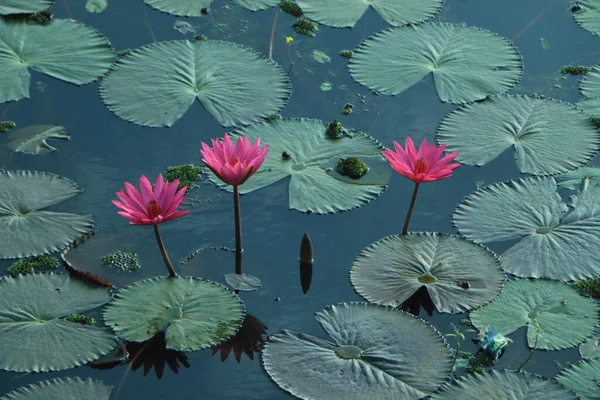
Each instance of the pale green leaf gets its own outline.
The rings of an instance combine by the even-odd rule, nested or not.
[[[25,386],[11,392],[0,398],[0,400],[103,400],[109,400],[112,387],[105,384],[101,381],[88,378],[84,380],[78,377],[56,378]]]

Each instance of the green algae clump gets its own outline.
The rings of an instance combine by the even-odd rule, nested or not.
[[[178,190],[186,186],[188,191],[192,189],[197,186],[195,182],[199,180],[203,169],[190,164],[186,165],[174,166],[170,166],[166,168],[166,180],[170,182],[174,181],[175,179],[179,179],[180,181],[178,186]]]
[[[344,158],[346,159],[340,158],[336,165],[336,170],[339,174],[343,176],[347,176],[352,179],[358,179],[367,173],[368,169],[367,165],[363,161],[356,157]]]
[[[283,119],[281,118],[283,117],[279,114],[275,114],[271,115],[264,117],[264,120],[269,122],[279,120]]]
[[[102,257],[101,256],[100,262],[107,266],[115,267],[122,271],[129,272],[134,272],[140,269],[141,267],[137,254],[132,252],[127,253],[120,251],[115,252]]]
[[[294,22],[292,26],[296,33],[305,35],[310,36],[314,36],[317,29],[317,24],[305,18],[299,18]]]
[[[14,277],[14,276],[21,275],[30,274],[34,273],[34,270],[41,271],[55,270],[58,267],[59,261],[53,257],[47,256],[38,256],[34,257],[20,260],[11,265],[7,270],[7,273]]]
[[[591,72],[592,69],[588,67],[578,66],[563,66],[565,67],[561,67],[560,71],[562,74],[577,75],[585,75],[590,72]]]
[[[4,133],[16,127],[16,125],[14,122],[10,121],[0,121],[0,133]]]
[[[69,322],[82,324],[87,325],[94,325],[96,324],[96,320],[94,318],[80,314],[72,314],[65,317],[65,320],[69,321]]]
[[[576,288],[582,295],[600,299],[600,278],[592,278],[587,280],[577,281],[573,283],[572,282],[572,286]]]
[[[346,130],[345,130],[340,122],[336,120],[335,120],[330,123],[329,123],[325,133],[327,138],[331,140],[335,140],[340,139],[346,135]]]
[[[282,11],[293,16],[298,17],[302,16],[303,12],[299,5],[296,2],[288,0],[282,0],[280,4],[279,5]]]
[[[339,52],[339,54],[340,56],[348,59],[352,58],[353,54],[353,51],[349,50],[343,50]]]

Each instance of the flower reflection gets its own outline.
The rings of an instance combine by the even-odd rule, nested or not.
[[[430,316],[432,316],[434,308],[434,305],[428,292],[426,286],[421,286],[418,290],[400,305],[399,308],[412,314],[418,316],[422,307],[425,312]]]
[[[220,351],[222,362],[226,360],[232,349],[238,364],[241,360],[242,353],[246,353],[248,357],[252,360],[254,359],[254,352],[261,352],[267,339],[266,334],[268,327],[255,317],[249,314],[247,314],[238,333],[222,344],[213,347],[212,353],[213,355]]]

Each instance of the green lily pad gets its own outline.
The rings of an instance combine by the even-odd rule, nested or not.
[[[595,167],[580,167],[578,169],[561,174],[554,177],[557,181],[559,186],[574,190],[579,190],[583,188],[586,184],[585,182],[596,184],[600,184],[600,169]]]
[[[450,351],[440,334],[424,321],[409,314],[392,308],[365,303],[342,303],[325,308],[316,314],[319,322],[331,337],[329,341],[301,333],[285,330],[280,334],[272,335],[263,352],[263,364],[266,371],[281,388],[299,398],[340,400],[353,399],[419,399],[432,393],[448,379],[452,366]]]
[[[490,185],[471,194],[458,206],[454,213],[454,222],[462,235],[479,243],[483,243],[512,240],[517,242],[500,256],[504,268],[507,272],[522,277],[547,278],[565,281],[580,280],[600,276],[600,251],[594,243],[600,240],[600,185],[591,184],[576,197],[572,197],[570,207],[564,204],[558,193],[555,179],[551,177],[539,178],[533,177]]]
[[[109,399],[112,388],[101,381],[88,378],[84,380],[75,376],[74,378],[56,378],[25,386],[11,392],[0,398],[0,400],[79,400],[83,399],[90,400],[107,400]]]
[[[210,8],[210,7],[213,0],[144,0],[144,2],[150,6],[159,10],[173,15],[182,16],[191,16],[198,17],[203,16],[201,9]],[[279,4],[280,0],[233,0],[233,2],[240,6],[248,9],[254,11],[265,9],[275,5]]]
[[[581,400],[597,400],[599,391],[598,385],[600,384],[600,359],[596,359],[592,360],[584,360],[568,367],[557,375],[556,380],[565,387],[571,390],[577,394]]]
[[[54,4],[54,0],[3,0],[0,6],[0,15],[14,14],[27,13],[31,13],[43,11],[48,9]]]
[[[595,67],[580,81],[580,89],[585,98],[581,100],[577,103],[577,107],[583,110],[587,114],[596,118],[600,117],[600,67]]]
[[[251,275],[245,274],[225,274],[225,280],[229,286],[235,290],[244,291],[255,291],[262,286],[262,282],[257,278]]]
[[[595,155],[600,144],[600,135],[597,128],[587,116],[573,106],[556,100],[536,98],[520,95],[502,95],[490,97],[482,102],[468,104],[452,112],[442,121],[438,133],[438,142],[447,145],[446,152],[459,152],[456,161],[466,164],[481,166],[491,161],[507,150],[514,147],[516,160],[521,172],[538,175],[554,174],[574,169],[589,162]]]
[[[190,41],[184,40],[154,43],[132,51],[128,56],[120,59],[101,85],[100,93],[106,105],[116,114],[122,118],[140,125],[156,127],[161,126],[170,126],[182,117],[196,99],[224,126],[243,125],[275,113],[284,106],[290,95],[291,88],[288,78],[278,65],[252,50],[233,43],[216,41]]]
[[[366,11],[371,7],[387,22],[394,26],[398,26],[422,22],[436,15],[442,7],[444,0],[422,0],[418,1],[410,0],[380,0],[376,1],[362,0],[297,0],[298,5],[300,6],[306,16],[322,24],[337,27],[353,27]]]
[[[461,377],[452,384],[447,384],[431,397],[431,400],[483,399],[490,400],[576,400],[577,398],[573,392],[563,388],[557,383],[532,374],[513,372],[505,370],[500,372],[492,370],[490,372],[470,374]]]
[[[194,278],[174,277],[158,277],[140,281],[119,291],[114,301],[109,304],[104,313],[105,322],[112,327],[119,336],[127,340],[141,342],[149,339],[161,331],[165,331],[167,348],[180,351],[195,351],[219,344],[235,334],[240,327],[245,314],[244,306],[239,297],[225,287],[215,282]]]
[[[236,4],[240,6],[249,10],[254,11],[262,10],[278,5],[282,0],[231,0]]]
[[[597,0],[578,0],[577,4],[580,8],[580,10],[576,12],[573,12],[573,16],[578,25],[587,30],[597,35],[600,35],[600,2]]]
[[[8,276],[0,278],[0,350],[0,368],[11,371],[28,372],[40,372],[62,370],[84,364],[110,352],[115,347],[115,338],[110,329],[70,322],[63,318],[69,315],[87,312],[110,301],[111,297],[107,289],[96,286],[92,287],[79,280],[72,279],[67,275],[50,273],[44,274],[20,275],[14,278]]]
[[[70,135],[66,134],[64,126],[52,125],[33,125],[18,129],[0,137],[0,139],[4,138],[7,142],[7,146],[10,150],[27,154],[45,154],[51,152],[56,152],[58,149],[50,145],[47,141],[53,139],[66,140],[70,140]]]
[[[493,253],[484,247],[460,237],[438,233],[411,233],[406,235],[389,236],[378,241],[361,251],[351,267],[350,274],[351,283],[359,294],[374,303],[398,307],[424,285],[437,311],[453,313],[467,311],[492,301],[501,292],[505,279],[505,274],[499,261]]]
[[[579,352],[582,358],[592,359],[596,358],[600,358],[600,336],[596,335],[588,338],[582,343],[580,344],[579,348]]]
[[[49,25],[31,25],[21,21],[7,21],[0,18],[0,79],[0,103],[29,97],[30,77],[28,67],[58,79],[78,85],[86,84],[94,81],[108,71],[114,60],[114,53],[112,47],[105,37],[92,28],[70,20],[55,18]]]
[[[522,60],[516,48],[506,39],[481,29],[445,23],[424,23],[385,30],[378,33],[364,41],[357,49],[349,62],[350,73],[356,81],[380,93],[394,95],[401,93],[416,84],[431,72],[439,98],[444,102],[463,103],[479,100],[491,95],[504,93],[517,84],[522,74]]]
[[[85,6],[86,10],[89,12],[96,13],[100,13],[104,11],[106,9],[107,5],[107,0],[88,0]]]
[[[0,171],[0,244],[0,258],[23,258],[45,254],[65,248],[75,239],[92,229],[93,223],[90,215],[84,215],[61,212],[43,211],[42,209],[58,204],[84,191],[70,180],[48,173],[33,171]]]
[[[289,187],[289,207],[303,212],[327,213],[351,209],[360,206],[377,197],[386,189],[391,173],[388,163],[381,156],[382,145],[370,136],[359,132],[355,132],[338,140],[330,140],[326,136],[327,125],[318,120],[306,119],[284,119],[254,124],[233,133],[233,137],[248,135],[251,142],[260,138],[262,143],[269,144],[269,152],[264,163],[257,173],[240,187],[240,193],[248,193],[267,186],[291,176]],[[359,179],[352,179],[335,172],[335,166],[339,159],[351,156],[360,158],[367,164],[368,172]],[[221,182],[213,173],[209,172],[210,179],[223,188],[232,191],[231,187]],[[291,157],[287,160],[282,157],[284,151]]]
[[[565,283],[547,280],[518,279],[507,282],[504,289],[494,301],[470,313],[471,320],[478,329],[484,328],[489,324],[501,334],[508,335],[525,325],[527,329],[527,338],[529,347],[533,348],[537,340],[537,349],[555,350],[568,348],[578,345],[595,332],[599,317],[596,305],[592,299],[581,296],[576,289]]]

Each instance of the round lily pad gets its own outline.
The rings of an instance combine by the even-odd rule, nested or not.
[[[158,277],[140,281],[119,291],[114,301],[109,304],[104,313],[105,322],[112,327],[119,336],[127,340],[141,342],[149,339],[161,331],[165,332],[167,348],[180,351],[194,351],[217,345],[235,334],[240,327],[245,314],[245,308],[239,297],[222,285],[214,282],[196,278],[174,277]]]
[[[489,302],[496,297],[503,287],[505,275],[499,260],[491,251],[482,246],[460,237],[439,233],[411,233],[406,235],[396,235],[383,238],[361,251],[351,267],[350,278],[352,284],[359,294],[374,303],[396,307],[400,305],[422,287],[425,286],[438,312],[463,312],[480,306]]]
[[[107,328],[70,322],[64,318],[70,315],[87,312],[108,302],[111,297],[106,288],[88,285],[67,275],[50,273],[44,274],[20,275],[14,278],[8,276],[0,278],[0,352],[0,368],[11,371],[28,372],[41,372],[68,369],[96,359],[112,350],[116,344],[114,334]]]
[[[267,372],[280,387],[297,397],[305,399],[420,399],[432,393],[448,379],[452,366],[450,351],[441,335],[424,321],[409,314],[392,308],[365,303],[342,303],[325,308],[316,314],[319,322],[331,337],[331,342],[305,334],[286,330],[271,337],[263,352],[263,364]]]
[[[532,177],[490,185],[476,191],[465,199],[454,212],[454,223],[464,236],[479,243],[502,241],[517,241],[500,256],[504,269],[508,272],[521,277],[547,278],[567,281],[588,279],[600,275],[600,251],[596,244],[600,239],[600,185],[590,185],[576,196],[572,197],[568,207],[558,193],[555,179],[551,177]]]
[[[240,193],[248,193],[272,184],[290,176],[289,193],[289,207],[303,212],[326,213],[347,210],[358,207],[376,198],[386,189],[391,173],[388,163],[381,156],[382,145],[378,141],[367,135],[359,132],[351,132],[339,139],[330,140],[326,135],[328,126],[319,120],[305,119],[286,119],[259,123],[247,127],[233,133],[234,137],[248,135],[251,141],[261,138],[261,143],[269,143],[269,152],[262,167],[250,179],[240,186]],[[338,160],[356,156],[366,164],[368,172],[357,180],[340,174],[335,170]],[[213,173],[209,172],[209,177],[218,185],[232,192],[232,187],[221,182]],[[285,152],[289,157],[283,157]]]
[[[382,31],[367,39],[357,48],[349,62],[350,73],[356,81],[379,93],[395,95],[405,91],[432,73],[438,95],[443,102],[464,103],[482,99],[490,95],[504,93],[517,84],[522,74],[522,65],[521,56],[513,45],[506,39],[481,29],[445,23],[424,23],[417,25],[411,25]]]
[[[484,101],[466,105],[452,112],[442,121],[438,133],[438,141],[442,144],[446,144],[446,152],[459,152],[456,160],[462,163],[480,166],[485,165],[509,149],[514,148],[516,161],[521,172],[538,175],[546,175],[559,173],[574,169],[589,162],[595,155],[600,144],[600,134],[590,118],[572,105],[554,100],[537,98],[521,95],[501,95],[490,97]]]
[[[600,34],[600,2],[597,0],[578,0],[576,4],[579,6],[579,11],[573,12],[573,16],[578,25],[587,30],[597,35]]]
[[[562,387],[557,383],[532,374],[514,372],[505,370],[500,372],[492,370],[488,372],[469,374],[461,377],[453,383],[444,385],[440,390],[432,396],[431,400],[483,399],[490,400],[576,400],[577,398],[574,393]]]
[[[599,391],[598,384],[600,381],[600,359],[595,359],[591,360],[584,360],[572,365],[559,373],[555,379],[566,388],[571,390],[577,394],[581,400],[597,400]]]
[[[84,191],[70,180],[48,173],[33,171],[0,171],[0,244],[0,258],[23,258],[45,254],[65,248],[75,239],[92,229],[93,223],[90,215],[82,215],[62,212],[42,211],[42,209],[62,202]]]
[[[354,0],[297,0],[298,4],[302,9],[306,16],[325,25],[337,27],[353,27],[366,11],[371,7],[387,22],[394,26],[398,26],[422,22],[432,17],[438,13],[443,4],[443,0],[422,0],[418,1],[410,0],[380,0],[376,1]]]
[[[112,388],[101,381],[88,378],[84,380],[78,377],[72,378],[58,378],[42,381],[38,383],[25,386],[11,392],[0,398],[0,400],[79,400],[83,399],[90,400],[107,400],[109,399]]]
[[[595,67],[580,81],[580,89],[585,98],[581,100],[576,105],[587,114],[593,117],[600,117],[600,67]]]
[[[15,14],[27,13],[31,13],[43,11],[49,8],[54,4],[54,0],[3,0],[0,4],[0,15]]]
[[[22,20],[10,21],[0,18],[0,71],[0,103],[29,97],[30,75],[28,67],[61,80],[78,85],[86,84],[94,81],[108,71],[114,60],[114,52],[108,40],[94,29],[72,20],[54,18],[51,24],[45,25],[31,25]]]
[[[527,338],[529,347],[534,348],[537,339],[537,349],[555,350],[573,347],[583,342],[585,338],[593,334],[599,321],[598,311],[593,300],[582,296],[572,287],[565,283],[547,280],[540,280],[518,279],[507,282],[504,289],[494,301],[481,308],[471,312],[470,319],[477,328],[485,328],[488,324],[492,326],[503,335],[509,335],[523,326],[527,326]]]
[[[154,43],[135,50],[117,62],[109,75],[102,81],[100,93],[106,105],[116,114],[122,118],[140,125],[156,127],[173,125],[197,99],[216,120],[224,126],[244,125],[266,116],[274,114],[285,105],[290,95],[291,87],[288,78],[278,65],[252,50],[233,43],[216,41],[190,41],[184,40]]]

